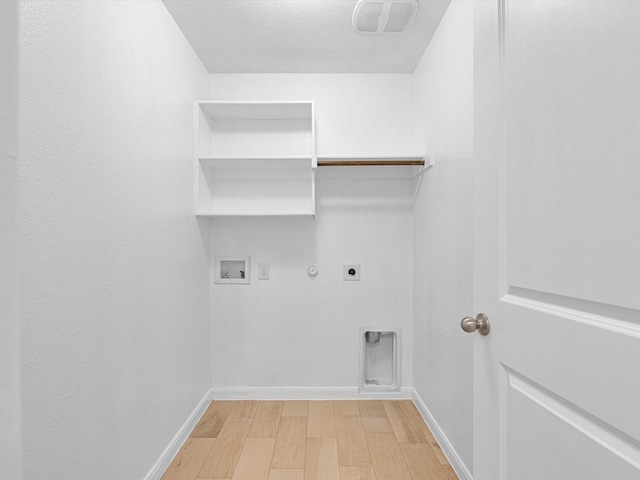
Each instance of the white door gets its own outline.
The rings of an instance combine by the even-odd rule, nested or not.
[[[475,2],[475,194],[475,313],[487,313],[491,328],[488,336],[474,334],[474,480],[625,480],[640,479],[640,0],[487,0]]]

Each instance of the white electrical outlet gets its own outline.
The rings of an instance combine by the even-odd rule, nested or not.
[[[259,263],[258,268],[258,276],[259,280],[268,280],[270,275],[270,264],[268,263]]]
[[[346,281],[360,281],[360,274],[361,270],[359,264],[345,264],[343,267],[343,279]]]

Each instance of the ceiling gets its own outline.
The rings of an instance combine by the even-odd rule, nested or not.
[[[163,0],[163,2],[210,73],[411,73],[415,68],[451,0],[419,0],[419,8],[413,24],[404,34],[363,34],[353,32],[351,23],[352,15],[357,0]]]

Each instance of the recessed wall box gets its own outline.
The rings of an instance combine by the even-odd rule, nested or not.
[[[214,278],[216,284],[250,284],[250,256],[215,256],[215,267]]]

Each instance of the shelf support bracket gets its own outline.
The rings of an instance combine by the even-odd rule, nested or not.
[[[434,167],[435,163],[434,159],[430,157],[426,156],[424,160],[422,168],[414,175],[413,175],[412,179],[414,179],[418,177],[423,175],[427,170],[429,170]]]

